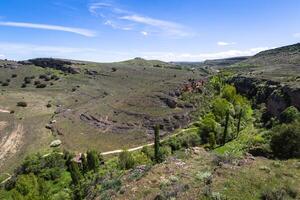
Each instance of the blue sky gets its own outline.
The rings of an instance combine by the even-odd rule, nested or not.
[[[248,55],[252,55],[262,50],[294,43],[300,41],[300,0],[150,0],[38,0],[0,0],[0,59],[6,58],[19,60],[37,57],[54,57],[105,62],[123,60],[138,57],[149,59],[158,59],[166,61],[198,61],[209,59]]]

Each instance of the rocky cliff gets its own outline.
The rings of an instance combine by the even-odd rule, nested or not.
[[[286,108],[290,106],[295,106],[300,110],[300,87],[294,87],[277,82],[264,79],[255,78],[255,77],[236,76],[232,78],[229,82],[234,84],[239,92],[246,95],[251,99],[253,99],[255,103],[259,104],[260,103],[266,103],[267,111],[272,115],[278,117],[281,112]]]

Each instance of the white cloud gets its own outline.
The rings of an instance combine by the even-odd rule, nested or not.
[[[292,35],[295,37],[296,38],[300,38],[300,33],[296,33]]]
[[[233,45],[237,44],[234,42],[224,42],[220,41],[216,43],[218,44],[216,45],[222,46],[226,46]]]
[[[141,34],[145,36],[148,36],[148,32],[144,31],[141,31]]]
[[[139,57],[142,57],[146,59],[155,59],[167,61],[202,61],[212,59],[217,59],[233,57],[246,56],[251,56],[259,52],[269,49],[268,47],[260,47],[256,48],[253,48],[245,50],[232,50],[219,52],[205,53],[194,53],[196,54],[188,53],[182,53],[162,52],[145,52]]]
[[[93,37],[96,35],[95,32],[87,29],[78,28],[62,26],[53,25],[45,24],[26,23],[23,22],[0,22],[0,26],[18,27],[27,28],[39,29],[50,30],[61,31],[65,32],[69,32],[81,35],[88,37]]]
[[[84,48],[80,47],[51,46],[36,45],[32,44],[9,43],[0,43],[0,50],[1,54],[5,54],[5,58],[12,59],[23,60],[38,57],[55,57],[69,59],[86,60],[100,62],[110,62],[130,59],[136,57],[141,57],[147,59],[156,59],[164,61],[203,61],[209,59],[216,59],[232,57],[245,56],[250,56],[255,54],[261,51],[269,49],[268,47],[264,47],[252,48],[244,50],[233,50],[217,52],[206,53],[172,52],[144,52],[136,50],[137,51],[112,51],[105,49]]]
[[[111,4],[98,2],[100,3],[94,3],[89,5],[89,12],[95,16],[100,17],[104,19],[104,24],[110,26],[115,29],[127,30],[131,30],[141,32],[146,29],[148,34],[155,35],[163,35],[175,37],[183,37],[192,35],[192,33],[188,31],[187,32],[188,28],[178,23],[170,21],[158,19],[150,17],[137,14],[133,12],[121,9]]]
[[[1,54],[0,53],[0,58],[5,58],[5,55]]]

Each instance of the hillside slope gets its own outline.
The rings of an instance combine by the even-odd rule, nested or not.
[[[22,123],[24,136],[14,151],[8,153],[1,161],[0,172],[8,167],[13,169],[12,163],[16,164],[19,159],[32,152],[48,150],[52,140],[59,139],[62,143],[62,147],[74,151],[81,151],[91,148],[103,151],[126,148],[144,143],[152,138],[152,126],[160,121],[164,126],[164,135],[188,122],[187,114],[193,109],[190,105],[177,107],[176,96],[183,84],[194,78],[200,78],[206,75],[197,72],[159,67],[153,67],[157,62],[143,60],[143,63],[138,62],[134,64],[130,61],[118,63],[96,63],[80,61],[72,61],[46,58],[48,59],[34,59],[22,62],[0,60],[0,87],[1,91],[0,100],[0,109],[11,111],[14,113],[0,113],[0,122],[6,125],[1,132],[0,139],[2,146],[12,133],[13,129]],[[24,102],[28,105],[24,107],[17,106],[17,102]]]

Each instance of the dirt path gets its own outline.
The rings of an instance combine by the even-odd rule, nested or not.
[[[17,152],[22,142],[23,132],[23,126],[20,124],[18,124],[15,129],[11,132],[11,134],[3,138],[0,143],[0,167],[1,167],[3,162],[6,157]]]
[[[169,138],[174,137],[187,131],[193,130],[194,129],[198,129],[196,128],[188,128],[190,129],[185,129],[175,134],[171,135],[170,136],[165,138],[162,140],[160,141],[162,142]],[[147,144],[136,147],[128,149],[126,150],[130,152],[139,150],[143,148],[143,147],[150,146],[154,145],[154,143],[151,143]],[[115,150],[101,153],[101,155],[108,155],[121,153],[123,150],[121,149],[117,149],[119,150]]]
[[[6,127],[8,123],[5,121],[0,121],[0,134],[2,130]]]
[[[10,113],[10,111],[9,110],[5,110],[0,108],[0,112],[3,113]]]

